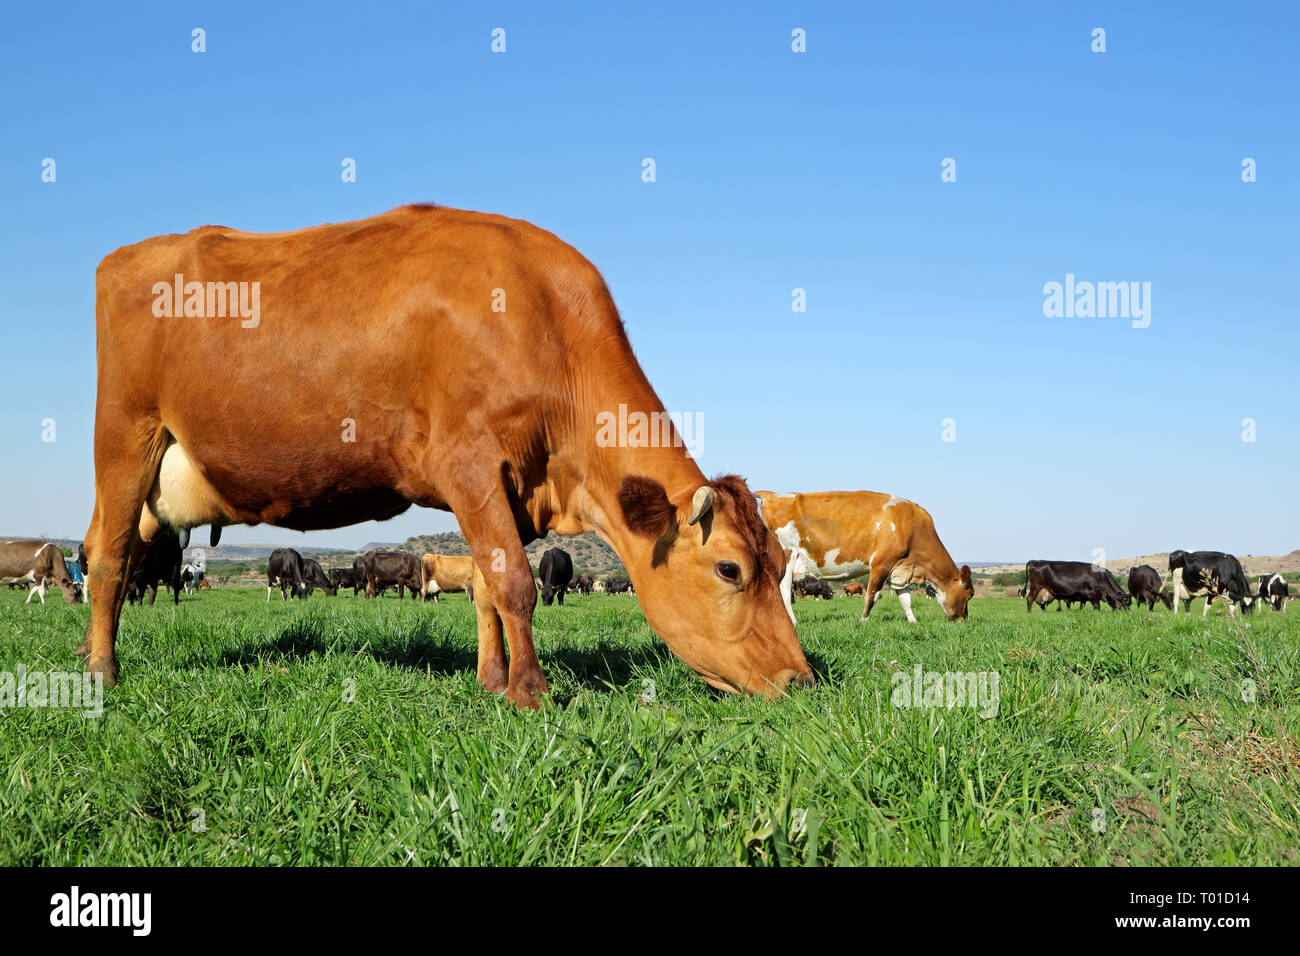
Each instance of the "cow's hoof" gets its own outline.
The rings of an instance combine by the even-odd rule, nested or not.
[[[508,689],[508,673],[504,662],[500,661],[480,667],[478,674],[478,682],[488,692],[500,695],[506,693]]]
[[[89,660],[86,667],[87,673],[101,676],[105,686],[114,686],[118,683],[119,673],[119,666],[115,657]]]
[[[541,695],[548,693],[548,686],[543,676],[539,673],[513,682],[507,691],[507,699],[518,708],[534,710],[541,708]]]

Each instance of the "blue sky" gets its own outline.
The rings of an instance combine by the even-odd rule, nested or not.
[[[604,272],[641,362],[668,408],[702,415],[704,471],[736,471],[771,491],[871,488],[922,502],[958,560],[1080,559],[1179,548],[1279,554],[1300,547],[1295,275],[1300,247],[1296,5],[1059,3],[618,5],[603,13],[586,4],[220,4],[12,6],[0,44],[0,176],[4,475],[0,533],[81,537],[93,507],[94,271],[100,258],[123,244],[208,223],[268,232],[363,217],[412,200],[479,209],[534,221],[575,245]],[[1043,286],[1070,273],[1082,280],[1151,282],[1151,326],[1135,330],[1126,318],[1045,318]],[[349,547],[455,527],[452,516],[415,508],[393,521],[307,535],[266,527],[226,529],[225,541]],[[357,159],[357,182],[340,181],[342,158]],[[191,52],[192,28],[206,29],[207,53]],[[807,312],[791,312],[792,289],[806,289]],[[793,28],[806,30],[807,53],[791,52]],[[940,182],[941,161],[955,159],[957,182]],[[642,158],[655,158],[657,182],[641,181]],[[1241,182],[1244,157],[1257,161],[1257,182]],[[506,53],[490,52],[495,27],[506,29]],[[56,182],[41,182],[43,158],[56,159]],[[1095,27],[1106,29],[1106,53],[1091,52]],[[941,441],[945,418],[956,420],[956,442]],[[55,419],[56,441],[41,441],[45,418]],[[1256,441],[1242,442],[1244,418],[1255,420]]]

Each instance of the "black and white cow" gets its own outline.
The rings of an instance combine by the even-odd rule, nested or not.
[[[310,592],[303,561],[301,554],[292,548],[281,548],[272,552],[268,561],[268,602],[275,586],[281,590],[282,600],[286,600],[290,591],[295,597],[306,598]]]
[[[1288,584],[1281,574],[1275,573],[1268,573],[1261,576],[1259,585],[1258,596],[1261,602],[1268,604],[1276,611],[1284,611],[1288,602],[1289,592]]]
[[[1223,597],[1228,607],[1230,616],[1235,615],[1235,606],[1240,603],[1245,613],[1253,610],[1254,597],[1249,588],[1241,564],[1233,555],[1215,551],[1190,552],[1175,550],[1169,554],[1169,568],[1173,572],[1174,614],[1178,613],[1177,602],[1183,601],[1184,611],[1189,611],[1191,599],[1198,596],[1207,597],[1202,616],[1206,615],[1215,597]]]

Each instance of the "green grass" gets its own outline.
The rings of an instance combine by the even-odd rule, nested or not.
[[[536,611],[536,644],[556,702],[539,712],[520,713],[476,685],[474,611],[461,595],[435,606],[342,597],[267,603],[263,591],[230,589],[126,611],[119,651],[124,681],[108,691],[101,719],[59,709],[0,709],[0,863],[56,865],[277,864],[689,864],[1166,865],[1295,863],[1300,837],[1300,652],[1300,613],[1256,613],[1241,632],[1220,613],[1174,617],[1166,611],[1025,613],[1022,601],[978,599],[966,624],[946,623],[933,601],[916,599],[920,623],[908,626],[891,598],[860,625],[858,599],[797,603],[801,638],[820,683],[778,703],[721,695],[709,689],[652,636],[633,598],[595,596]],[[70,669],[89,611],[54,598],[43,608],[0,590],[0,671]],[[997,671],[1001,709],[989,720],[970,709],[891,707],[891,675],[919,663],[928,671]],[[1241,700],[1246,678],[1256,682],[1256,700]],[[1093,809],[1105,810],[1105,830],[1093,829]]]

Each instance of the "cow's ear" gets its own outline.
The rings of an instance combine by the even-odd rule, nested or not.
[[[669,499],[663,486],[655,480],[639,476],[626,476],[621,480],[618,492],[618,499],[624,520],[630,530],[638,534],[657,540],[676,527],[676,509]]]
[[[963,565],[960,571],[960,579],[963,584],[970,584],[971,572],[969,566]]]

